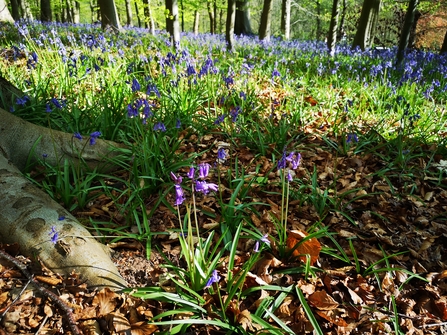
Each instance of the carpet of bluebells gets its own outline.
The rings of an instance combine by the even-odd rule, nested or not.
[[[98,26],[27,23],[0,26],[0,74],[24,93],[7,103],[10,112],[33,123],[73,134],[73,141],[88,137],[90,147],[103,139],[123,143],[121,159],[113,161],[117,169],[110,173],[49,166],[43,156],[39,165],[31,167],[24,173],[70,211],[104,242],[122,249],[115,259],[130,287],[128,298],[109,291],[84,294],[68,292],[73,302],[84,307],[73,312],[83,333],[93,321],[103,332],[118,333],[130,328],[134,334],[167,333],[316,334],[443,334],[447,313],[445,275],[446,268],[447,173],[445,100],[447,96],[447,55],[409,49],[401,66],[395,66],[396,49],[353,50],[349,45],[338,45],[332,57],[323,42],[274,39],[267,44],[254,37],[237,37],[235,51],[228,53],[223,35],[182,33],[180,48],[175,51],[166,32],[159,32],[154,36],[144,29],[126,28],[117,34],[105,34]],[[42,327],[44,333],[66,332],[56,311]],[[36,331],[40,323],[24,321],[7,331]],[[37,308],[25,318],[37,320],[42,311]],[[131,269],[137,256],[146,267]],[[137,240],[137,251],[124,250]]]

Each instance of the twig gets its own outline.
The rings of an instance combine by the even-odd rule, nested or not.
[[[41,285],[38,281],[34,279],[32,274],[28,271],[26,266],[15,258],[11,256],[2,250],[0,250],[0,257],[1,257],[13,263],[22,273],[29,281],[33,283],[39,292],[45,297],[53,301],[57,306],[64,314],[71,332],[75,335],[82,335],[75,321],[72,309],[55,294],[51,291]]]
[[[29,279],[28,281],[24,287],[22,289],[15,299],[9,305],[0,316],[0,322],[9,310],[20,298],[23,293],[29,285],[31,281]]]

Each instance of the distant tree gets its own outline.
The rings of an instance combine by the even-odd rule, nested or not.
[[[333,4],[332,9],[330,25],[328,34],[327,39],[327,45],[330,55],[333,56],[335,51],[335,47],[337,40],[338,23],[339,13],[339,0],[333,0]]]
[[[235,28],[236,12],[236,0],[228,0],[227,14],[226,23],[226,35],[227,49],[230,51],[234,51],[234,32]]]
[[[290,27],[291,7],[291,0],[282,0],[281,22],[281,31],[283,35],[285,40],[288,40],[290,37]]]
[[[364,0],[356,34],[354,38],[353,44],[353,48],[359,46],[363,50],[369,48],[372,44],[374,33],[375,27],[377,23],[378,19],[381,2],[381,0]]]
[[[41,10],[40,19],[41,21],[46,22],[52,21],[52,16],[51,5],[50,0],[41,0],[40,3],[40,12]]]
[[[272,0],[264,0],[263,8],[262,12],[261,17],[259,32],[259,39],[261,40],[270,41],[271,16],[272,8]]]
[[[11,8],[11,10],[12,18],[16,21],[20,19],[19,5],[17,0],[10,0]],[[5,2],[4,0],[2,1]],[[1,12],[0,14],[1,16]]]
[[[0,22],[14,22],[14,20],[6,4],[5,0],[0,0]]]
[[[29,3],[25,0],[18,0],[20,10],[22,14],[21,13],[21,18],[27,20],[33,20],[33,16],[31,11]]]
[[[341,16],[340,14],[339,15],[340,17],[337,30],[337,41],[338,41],[342,40],[345,35],[345,20],[346,16],[347,6],[346,0],[342,0]],[[339,12],[340,12],[340,4],[339,6]]]
[[[126,22],[127,26],[132,26],[133,24],[133,15],[132,11],[131,0],[125,0],[126,16]]]
[[[109,27],[113,29],[114,30],[120,30],[121,28],[114,0],[98,0],[99,5],[101,14],[101,25],[103,29],[105,29]]]
[[[145,22],[145,26],[150,29],[150,32],[153,36],[155,33],[155,24],[154,19],[152,13],[151,4],[150,0],[144,0],[144,6]]]
[[[134,1],[135,10],[136,18],[137,16],[138,27],[142,28],[141,20],[139,12],[138,4],[137,1]],[[147,25],[146,26],[147,28]]]
[[[177,0],[165,0],[165,5],[167,14],[166,17],[166,29],[169,33],[171,37],[171,41],[175,49],[179,48],[180,44],[180,29],[178,16],[179,16],[178,4]]]
[[[413,25],[414,27],[415,16],[417,9],[418,4],[419,0],[410,0],[408,6],[404,22],[401,33],[397,54],[396,59],[396,65],[402,65],[404,57],[405,51],[407,48],[409,43],[410,37],[412,30]]]
[[[215,29],[216,25],[215,22],[216,20],[214,8],[215,1],[209,0],[207,2],[207,6],[210,23],[210,32],[211,34],[215,34]]]
[[[194,34],[197,35],[199,32],[199,24],[200,14],[199,10],[196,9],[194,12],[194,16],[193,29]]]
[[[234,33],[237,35],[254,35],[251,27],[250,18],[250,14],[248,4],[249,6],[249,0],[236,0],[236,13],[234,27]],[[228,22],[228,15],[227,17],[227,24]]]

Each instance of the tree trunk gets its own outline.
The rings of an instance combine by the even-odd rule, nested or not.
[[[360,18],[359,23],[353,44],[353,48],[357,47],[357,46],[364,50],[368,48],[372,45],[374,34],[375,27],[377,22],[380,8],[381,0],[364,0],[363,4]]]
[[[135,8],[135,13],[137,18],[138,26],[140,28],[142,27],[141,22],[141,20],[139,14],[139,10],[137,2],[135,0],[134,4]],[[147,29],[147,26],[146,27]]]
[[[264,0],[263,10],[262,11],[260,24],[259,33],[259,39],[268,42],[270,41],[270,36],[271,18],[272,4],[272,0]]]
[[[13,20],[16,21],[20,20],[20,18],[19,5],[17,0],[12,0],[10,1],[11,7],[11,12]],[[2,9],[3,8],[6,6],[1,5],[1,3],[5,3],[5,0],[1,0],[0,3]],[[1,16],[4,14],[2,10],[0,13],[0,19],[1,21]],[[6,21],[8,21],[7,19]]]
[[[320,40],[322,35],[321,22],[321,0],[316,0],[316,9],[317,13],[316,18],[316,40]]]
[[[285,40],[291,39],[290,38],[290,28],[291,8],[291,0],[282,0],[281,24],[281,31]]]
[[[198,35],[199,31],[199,27],[200,13],[198,10],[195,10],[194,17],[193,30],[195,35]]]
[[[180,30],[178,17],[179,15],[178,8],[178,4],[177,0],[166,0],[165,2],[167,11],[168,13],[166,19],[166,24],[168,33],[169,32],[174,49],[178,49],[180,45]]]
[[[447,53],[447,30],[446,33],[445,33],[443,42],[440,52],[441,54],[446,53]]]
[[[38,259],[54,272],[69,276],[75,270],[91,286],[104,286],[120,289],[126,286],[125,282],[110,259],[103,246],[94,239],[91,235],[70,213],[24,177],[20,170],[24,170],[28,159],[32,161],[45,154],[51,163],[60,164],[62,159],[67,159],[80,164],[79,158],[84,151],[86,161],[91,167],[98,166],[104,158],[113,156],[112,142],[99,141],[90,149],[85,141],[74,140],[73,135],[34,125],[23,120],[4,110],[8,102],[24,95],[20,91],[4,79],[0,77],[0,93],[3,98],[1,102],[0,115],[2,122],[0,126],[0,183],[2,187],[2,195],[0,199],[1,212],[0,243],[18,243],[20,252],[34,260]],[[58,232],[58,239],[51,240],[50,234]]]
[[[73,4],[71,0],[66,0],[66,13],[65,18],[66,16],[66,22],[70,23],[74,23],[74,21],[72,7]]]
[[[116,8],[114,0],[98,0],[101,13],[101,23],[102,29],[107,29],[105,28],[110,27],[114,30],[120,30],[121,28]]]
[[[335,47],[337,39],[338,24],[339,10],[339,0],[333,0],[333,3],[331,17],[330,26],[327,39],[327,45],[330,55],[333,56],[335,51]]]
[[[207,3],[207,7],[209,16],[210,24],[210,32],[211,34],[215,34],[215,20],[214,9],[212,5],[212,1],[208,0]]]
[[[235,30],[236,10],[236,0],[228,0],[227,14],[226,23],[226,36],[227,48],[230,52],[234,51],[234,34]]]
[[[347,6],[346,4],[346,0],[343,0],[342,4],[342,8],[340,20],[337,31],[337,41],[339,41],[343,39],[345,35],[344,30],[344,25],[346,14],[346,10]]]
[[[249,1],[247,0],[236,1],[236,14],[234,26],[234,33],[237,35],[253,35],[250,22],[250,17],[248,5]]]
[[[33,15],[32,15],[30,7],[27,1],[28,0],[19,0],[19,7],[22,13],[21,18],[25,19],[26,20],[33,20]]]
[[[73,12],[73,20],[76,24],[80,23],[80,5],[79,1],[75,1],[74,3]]]
[[[145,0],[144,6],[145,20],[145,26],[150,29],[150,32],[153,36],[155,33],[155,24],[152,13],[151,7],[150,0]]]
[[[126,14],[126,22],[127,26],[131,27],[133,25],[132,20],[133,22],[133,16],[132,11],[131,0],[125,0]]]
[[[10,13],[5,1],[6,0],[0,0],[0,22],[14,22],[14,20]]]
[[[184,32],[185,31],[184,20],[184,9],[183,0],[180,0],[180,5],[181,21],[181,32]]]
[[[41,15],[40,16],[40,20],[43,22],[48,22],[52,21],[52,17],[51,6],[50,0],[41,0],[40,3],[40,11]]]
[[[413,25],[418,4],[418,0],[410,0],[405,17],[404,23],[402,29],[398,49],[396,59],[396,65],[401,66],[404,58],[405,50],[407,49],[409,40]]]

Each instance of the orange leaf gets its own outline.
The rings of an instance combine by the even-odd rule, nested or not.
[[[346,327],[348,326],[347,322],[336,313],[333,311],[316,311],[316,312],[319,316],[336,325],[340,327]]]
[[[305,101],[311,105],[312,106],[314,106],[318,104],[318,102],[311,96],[306,96],[308,97],[304,97],[304,101]]]
[[[338,307],[339,303],[333,299],[330,295],[328,295],[326,291],[317,291],[310,295],[309,294],[308,300],[310,304],[317,308],[321,310],[332,310]]]
[[[316,238],[311,238],[307,240],[300,244],[301,239],[302,240],[309,235],[305,232],[300,230],[291,230],[288,235],[286,242],[287,247],[292,250],[292,249],[297,248],[293,251],[293,255],[300,258],[303,262],[306,262],[306,255],[308,254],[310,257],[310,265],[314,265],[318,258],[321,250],[321,245]],[[297,243],[299,245],[296,247]]]

